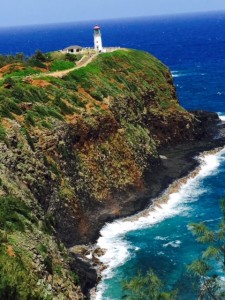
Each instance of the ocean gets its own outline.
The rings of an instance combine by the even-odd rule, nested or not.
[[[33,26],[13,28],[0,28],[0,54],[14,54],[21,51],[28,55],[39,49],[44,52],[61,49],[70,45],[93,46],[92,28],[97,22],[102,27],[103,45],[108,46],[118,46],[139,49],[150,52],[170,67],[181,105],[190,110],[200,109],[218,112],[221,119],[225,122],[225,12],[218,13],[130,19]],[[138,271],[146,272],[150,267],[165,282],[168,288],[178,289],[180,300],[192,300],[196,298],[186,266],[199,256],[203,246],[196,242],[189,229],[189,223],[203,221],[210,226],[216,226],[221,218],[219,203],[221,198],[225,196],[225,148],[215,153],[199,157],[200,163],[200,169],[185,181],[179,184],[175,191],[169,195],[168,201],[154,208],[150,208],[134,217],[116,221],[103,227],[98,245],[107,250],[101,261],[109,266],[103,273],[103,278],[98,287],[94,300],[119,300],[123,298],[122,281],[136,275]]]

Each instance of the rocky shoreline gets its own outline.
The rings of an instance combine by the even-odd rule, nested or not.
[[[145,174],[145,181],[151,183],[151,189],[148,190],[146,195],[139,198],[139,203],[136,209],[132,206],[128,207],[126,211],[120,218],[131,216],[143,210],[143,214],[147,206],[152,204],[159,205],[161,201],[166,201],[166,197],[173,191],[178,189],[178,187],[189,179],[197,174],[200,161],[196,159],[199,155],[208,153],[217,152],[225,146],[225,122],[217,122],[215,117],[207,123],[205,123],[209,134],[201,140],[182,143],[172,146],[162,147],[159,151],[159,159],[155,164],[155,166],[151,172]],[[94,295],[95,291],[95,287],[101,279],[101,273],[108,267],[101,263],[100,257],[104,254],[104,250],[97,247],[91,240],[89,245],[81,245],[70,248],[70,251],[76,262],[74,266],[81,271],[79,274],[82,280],[82,290],[90,300],[90,290]],[[201,112],[204,118],[209,114],[206,112]],[[95,239],[96,241],[99,236],[99,230]],[[110,222],[118,218],[114,218],[107,221]]]

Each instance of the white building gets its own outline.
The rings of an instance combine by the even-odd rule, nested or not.
[[[101,52],[103,51],[102,40],[100,28],[97,24],[94,28],[94,49],[97,51]]]
[[[64,49],[63,48],[63,52],[70,53],[74,54],[79,53],[83,51],[83,48],[79,46],[75,45],[76,46],[70,46]]]

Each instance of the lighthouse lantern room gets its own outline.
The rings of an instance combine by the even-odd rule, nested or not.
[[[102,41],[100,28],[97,24],[94,28],[94,49],[97,51],[102,52],[103,50]]]

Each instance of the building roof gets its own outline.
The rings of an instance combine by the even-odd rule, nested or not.
[[[63,49],[64,51],[73,49],[80,50],[82,49],[82,47],[77,45],[72,45],[74,46],[65,47],[67,48]]]

